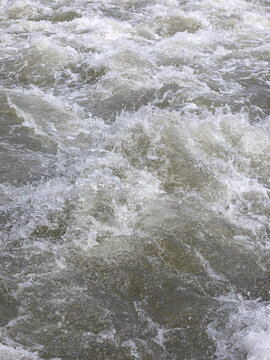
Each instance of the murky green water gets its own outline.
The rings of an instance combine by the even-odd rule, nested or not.
[[[269,95],[270,83],[270,26],[269,1],[169,0],[104,0],[98,1],[0,0],[0,163],[0,240],[0,360],[210,360],[270,360],[270,338],[269,181],[270,159]]]

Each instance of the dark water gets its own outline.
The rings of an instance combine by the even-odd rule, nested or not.
[[[270,100],[270,6],[269,1],[173,0],[104,0],[98,1],[0,0],[0,137],[0,199],[1,247],[0,258],[0,360],[210,360],[270,360],[270,244],[269,240]]]

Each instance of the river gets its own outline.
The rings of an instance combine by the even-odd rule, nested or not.
[[[0,0],[0,233],[0,360],[270,360],[270,111],[270,0],[88,0]]]

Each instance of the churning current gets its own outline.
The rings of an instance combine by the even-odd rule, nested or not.
[[[270,111],[270,0],[0,0],[0,7],[0,250],[0,360],[270,360]]]

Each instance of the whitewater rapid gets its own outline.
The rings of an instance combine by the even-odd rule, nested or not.
[[[144,0],[102,0],[98,1],[68,0],[0,0],[0,234],[0,360],[210,360],[270,360],[270,254],[269,227],[270,205],[269,195],[270,151],[270,4],[268,0]]]

